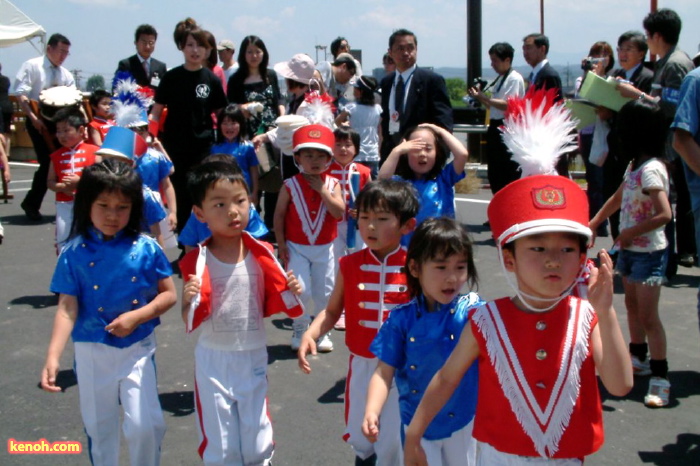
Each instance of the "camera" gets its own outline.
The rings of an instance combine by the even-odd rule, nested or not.
[[[598,58],[588,57],[583,61],[583,62],[581,66],[582,70],[587,71],[588,71],[592,70],[595,65],[599,63],[601,63],[605,61],[605,57]]]
[[[477,77],[473,79],[472,83],[472,87],[475,87],[479,89],[479,90],[483,90],[486,86],[489,83],[481,77]]]

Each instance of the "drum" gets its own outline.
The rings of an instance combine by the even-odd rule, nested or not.
[[[39,107],[41,116],[45,119],[53,122],[55,116],[58,111],[68,107],[77,110],[82,110],[83,95],[76,87],[58,86],[41,91],[39,99]]]

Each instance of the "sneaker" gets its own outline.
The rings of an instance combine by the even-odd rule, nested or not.
[[[346,329],[345,320],[345,314],[343,310],[339,319],[336,323],[334,327],[335,330],[343,331]]]
[[[293,331],[291,339],[291,350],[295,352],[299,350],[301,342],[302,337],[304,333],[308,328],[308,322],[299,322],[295,321],[292,326]]]
[[[331,352],[333,349],[333,344],[330,338],[330,331],[317,340],[317,351],[323,353]]]
[[[646,376],[651,375],[650,363],[648,358],[644,361],[640,361],[638,357],[634,355],[631,355],[631,359],[633,371],[633,375],[638,376]]]
[[[685,253],[687,254],[682,254],[679,256],[678,263],[681,266],[689,268],[694,266],[695,260],[694,261],[694,256],[691,254]]]
[[[663,407],[668,405],[669,401],[671,384],[668,380],[660,377],[653,377],[650,379],[648,392],[644,399],[645,405],[649,407]]]

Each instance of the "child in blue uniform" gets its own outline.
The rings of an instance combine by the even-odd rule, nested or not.
[[[142,185],[139,176],[123,162],[108,159],[85,169],[77,188],[73,234],[59,257],[50,288],[53,293],[60,293],[58,307],[46,360],[41,376],[41,387],[48,392],[60,392],[62,388],[56,385],[60,357],[70,336],[74,342],[75,366],[79,389],[81,413],[87,434],[91,460],[95,464],[119,464],[119,435],[120,403],[124,412],[123,431],[128,443],[132,465],[159,465],[161,443],[166,428],[158,397],[154,357],[156,345],[154,329],[160,322],[158,317],[175,304],[177,298],[169,261],[154,239],[140,233],[143,202]]]
[[[422,124],[407,131],[405,140],[393,149],[379,170],[379,178],[388,178],[395,175],[411,182],[419,193],[421,207],[416,219],[418,225],[427,218],[444,216],[455,219],[454,185],[465,177],[464,170],[468,155],[468,151],[460,141],[445,129],[431,124]],[[408,246],[412,234],[407,234],[402,241],[403,246]],[[447,161],[451,151],[453,155],[453,162],[447,165]]]
[[[450,218],[430,218],[419,226],[411,241],[406,260],[407,268],[406,272],[411,301],[393,309],[388,319],[380,329],[370,348],[380,361],[370,381],[362,433],[373,443],[379,435],[379,415],[386,401],[393,378],[397,381],[402,425],[408,426],[432,377],[443,365],[454,349],[467,322],[469,310],[484,303],[476,293],[460,294],[460,290],[466,282],[472,289],[477,283],[477,274],[472,253],[472,243],[466,231]],[[467,372],[450,399],[427,429],[421,441],[429,463],[458,466],[475,464],[475,443],[472,437],[472,420],[476,409],[478,369],[474,364]]]

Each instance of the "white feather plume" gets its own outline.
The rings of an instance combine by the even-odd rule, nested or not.
[[[507,113],[504,121],[504,125],[501,129],[504,142],[512,154],[512,160],[519,164],[522,173],[521,177],[543,174],[556,174],[555,167],[560,156],[575,149],[576,134],[575,130],[577,121],[571,117],[569,109],[563,106],[563,102],[552,104],[546,99],[554,97],[550,94],[544,96],[537,107],[533,109],[533,103],[540,99],[531,99],[532,94],[528,93],[519,112]]]

